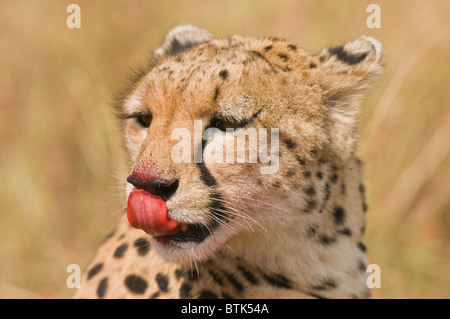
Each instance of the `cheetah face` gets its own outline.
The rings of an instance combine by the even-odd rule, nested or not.
[[[319,55],[311,55],[285,41],[273,38],[255,39],[236,36],[216,40],[206,31],[190,26],[176,28],[169,33],[163,46],[155,51],[151,66],[140,73],[130,89],[119,98],[119,111],[123,126],[126,145],[132,164],[131,173],[127,180],[128,218],[132,225],[150,234],[153,247],[167,260],[182,262],[206,260],[219,250],[230,251],[229,241],[247,232],[268,232],[283,231],[283,226],[291,224],[293,219],[311,213],[320,206],[298,190],[302,188],[306,165],[315,165],[318,159],[337,162],[345,160],[353,151],[355,140],[354,126],[355,104],[370,75],[379,71],[379,43],[371,38],[364,37],[338,48],[326,49]]]

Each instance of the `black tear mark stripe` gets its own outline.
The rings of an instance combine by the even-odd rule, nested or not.
[[[206,186],[210,187],[214,187],[217,186],[217,181],[213,175],[211,173],[203,161],[199,163],[196,163],[200,171],[200,178]],[[202,140],[203,141],[196,146],[198,153],[200,150],[197,148],[201,148],[201,152],[202,155],[206,146],[206,141]],[[212,126],[209,122],[208,127]]]
[[[210,187],[214,187],[217,186],[217,181],[213,175],[212,175],[207,167],[204,163],[197,163],[198,168],[199,166],[200,174],[200,178],[206,186]]]
[[[343,46],[339,46],[337,47],[331,48],[328,50],[331,55],[335,55],[337,59],[349,65],[354,65],[359,63],[364,60],[367,56],[369,52],[365,52],[360,54],[353,54],[349,53],[344,50]]]

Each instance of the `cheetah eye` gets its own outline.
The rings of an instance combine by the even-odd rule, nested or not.
[[[214,127],[218,128],[222,131],[226,131],[227,128],[230,128],[235,129],[244,127],[250,122],[245,120],[241,121],[234,121],[216,118],[213,118],[210,123],[209,127]]]
[[[149,115],[141,115],[136,118],[137,123],[143,127],[148,128],[150,125],[152,117]]]
[[[134,117],[137,124],[144,128],[148,128],[150,125],[152,120],[152,116],[149,114],[136,114],[131,117]]]

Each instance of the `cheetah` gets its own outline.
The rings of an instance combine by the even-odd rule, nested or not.
[[[123,213],[115,230],[107,236],[84,275],[75,298],[162,298],[175,299],[236,298],[368,298],[366,247],[363,242],[366,206],[361,161],[354,155],[358,136],[356,125],[361,102],[365,93],[382,70],[382,50],[379,41],[365,35],[343,45],[325,48],[318,54],[311,54],[288,40],[271,37],[252,38],[234,35],[217,39],[208,31],[189,25],[173,28],[167,35],[161,47],[153,51],[151,62],[136,74],[132,82],[117,99],[117,114],[123,130],[124,145],[130,160],[130,175],[126,182],[127,212]],[[250,144],[251,135],[244,136],[245,142],[233,149],[232,162],[211,160],[226,157],[217,144],[233,144],[252,127],[255,132],[266,132],[266,144]],[[178,148],[181,138],[175,133],[177,129],[191,136],[186,153]],[[203,152],[201,161],[194,160],[196,152]],[[174,160],[174,153],[184,153],[182,159]],[[266,155],[266,162],[261,156],[254,160],[254,154]],[[195,130],[200,131],[200,137],[194,138]],[[244,160],[236,161],[239,151]],[[273,167],[269,174],[261,169]],[[208,138],[201,134],[209,129]],[[268,153],[273,162],[267,161]]]

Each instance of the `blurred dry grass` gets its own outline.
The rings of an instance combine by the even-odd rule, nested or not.
[[[121,183],[126,174],[117,128],[109,107],[112,95],[133,66],[146,59],[150,48],[157,46],[169,28],[182,23],[193,23],[216,34],[271,35],[287,38],[314,52],[320,51],[323,46],[343,43],[362,34],[375,36],[383,42],[387,62],[385,74],[364,104],[360,128],[362,139],[358,152],[364,161],[369,208],[366,240],[370,262],[380,264],[382,272],[382,289],[372,289],[373,296],[379,298],[450,298],[450,155],[450,19],[450,1],[372,1],[380,5],[382,14],[382,29],[368,29],[365,24],[368,1],[205,1],[121,1],[0,0],[0,61],[1,65],[0,126],[0,298],[67,298],[74,292],[66,287],[66,265],[74,263],[84,266],[91,259],[100,240],[114,224],[117,210],[123,206]],[[82,29],[72,31],[66,27],[66,6],[70,3],[80,4],[82,13]]]

